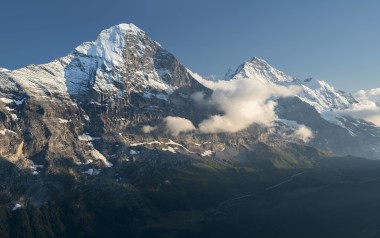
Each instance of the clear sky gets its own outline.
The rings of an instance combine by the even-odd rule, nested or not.
[[[15,69],[31,64],[46,63],[56,58],[66,55],[82,42],[94,40],[101,30],[120,23],[134,23],[176,56],[186,67],[204,76],[215,75],[222,78],[229,68],[235,69],[238,65],[254,56],[267,60],[271,65],[293,76],[300,78],[312,77],[326,81],[337,88],[352,92],[363,89],[380,87],[380,1],[374,0],[241,0],[83,0],[54,1],[50,0],[5,0],[0,4],[0,67]]]

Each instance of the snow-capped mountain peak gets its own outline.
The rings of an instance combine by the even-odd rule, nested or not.
[[[251,61],[246,62],[240,65],[233,75],[231,75],[230,79],[248,78],[252,79],[256,79],[261,81],[264,83],[268,83],[281,84],[287,82],[293,82],[295,79],[276,69],[269,65],[266,61],[261,59],[257,57],[253,57]]]
[[[48,93],[54,93],[79,97],[90,92],[97,97],[101,97],[105,95],[122,97],[132,92],[140,93],[147,91],[163,92],[169,94],[178,88],[191,86],[195,83],[199,85],[173,55],[167,51],[158,43],[152,39],[142,30],[132,24],[123,23],[104,30],[100,33],[95,41],[83,43],[68,55],[43,65],[33,65],[10,72],[18,84],[33,95],[44,95]]]
[[[145,32],[133,24],[127,24],[123,23],[104,30],[101,32],[96,41],[92,42],[86,42],[77,47],[76,47],[75,51],[82,54],[94,57],[99,57],[115,65],[120,65],[123,61],[123,56],[125,49],[127,45],[127,36],[133,36],[137,37],[142,38],[146,35]]]

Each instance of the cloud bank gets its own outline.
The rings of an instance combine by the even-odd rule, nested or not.
[[[150,133],[157,129],[159,127],[155,126],[152,126],[154,127],[147,125],[146,125],[142,127],[142,131],[145,133]]]
[[[294,134],[296,137],[306,143],[307,142],[314,137],[313,133],[310,128],[309,128],[304,125],[300,125],[295,131]]]
[[[189,120],[184,118],[168,116],[162,120],[164,121],[167,132],[169,133],[173,136],[177,136],[181,133],[188,132],[196,129],[192,122]]]
[[[361,90],[356,93],[355,97],[358,101],[358,103],[353,104],[351,108],[344,110],[338,111],[338,114],[351,116],[353,118],[358,119],[362,119],[373,123],[378,126],[380,126],[380,88],[376,88],[369,90]]]
[[[237,132],[246,128],[254,123],[257,123],[266,126],[271,126],[273,122],[277,117],[275,110],[276,102],[273,100],[278,97],[295,96],[300,88],[294,86],[288,87],[270,84],[272,85],[265,84],[257,80],[243,79],[237,79],[228,81],[208,82],[207,87],[215,90],[209,99],[204,99],[203,95],[199,93],[193,95],[193,99],[199,104],[205,106],[218,108],[223,113],[220,115],[214,115],[203,121],[198,126],[199,130],[204,133],[216,133],[227,132],[232,133]]]

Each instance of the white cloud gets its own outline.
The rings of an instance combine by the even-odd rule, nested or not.
[[[195,130],[195,127],[191,121],[185,118],[168,116],[162,120],[166,123],[166,128],[168,132],[169,133],[174,136],[176,136],[183,132],[186,132],[190,131]]]
[[[157,129],[157,126],[151,127],[153,126],[145,125],[142,127],[142,131],[145,133],[150,133]]]
[[[352,118],[361,119],[371,122],[380,127],[380,108],[379,104],[380,100],[380,88],[376,88],[369,90],[361,90],[356,93],[355,96],[358,101],[358,103],[353,104],[351,108],[344,110],[338,111],[338,114],[351,116]]]
[[[193,95],[193,99],[202,105],[209,106],[214,106],[224,113],[220,115],[214,115],[200,123],[198,127],[200,131],[205,133],[236,132],[246,128],[255,122],[266,126],[271,126],[273,122],[277,117],[275,111],[276,102],[272,99],[276,97],[291,96],[297,95],[299,88],[294,86],[288,87],[270,84],[272,85],[265,84],[257,80],[243,79],[236,79],[228,81],[208,82],[206,85],[214,91],[210,99],[205,100],[202,94],[197,94]]]
[[[380,97],[380,88],[373,88],[375,89],[366,90],[362,90],[358,91],[355,95],[359,100],[362,99],[368,99],[372,97]]]
[[[309,128],[304,125],[299,125],[299,127],[295,130],[294,135],[299,139],[300,139],[306,143],[307,142],[311,139],[313,138],[313,133],[310,128]]]

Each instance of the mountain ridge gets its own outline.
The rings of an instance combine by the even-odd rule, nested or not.
[[[294,225],[306,223],[306,230],[323,221],[315,230],[321,232],[344,220],[352,224],[365,224],[350,227],[349,233],[356,238],[363,230],[378,231],[378,226],[371,222],[378,220],[378,212],[375,208],[380,164],[375,160],[380,158],[380,129],[368,122],[336,114],[324,105],[334,101],[329,96],[336,97],[336,109],[351,105],[348,97],[323,82],[311,79],[306,82],[297,80],[274,68],[263,60],[256,59],[243,65],[241,76],[227,81],[209,81],[185,68],[177,59],[141,30],[130,24],[121,24],[102,31],[95,41],[83,43],[67,55],[46,64],[29,66],[0,74],[0,237],[11,237],[190,237],[247,237],[247,234],[269,236],[273,234],[273,224],[281,228],[282,233],[293,237]],[[363,207],[372,214],[360,223],[354,219]],[[307,237],[307,231],[300,229],[300,237]],[[330,113],[331,120],[326,120],[324,113]],[[326,212],[321,217],[320,206]],[[247,230],[241,224],[251,224]],[[331,235],[336,238],[335,228]],[[300,204],[304,212],[300,214]]]
[[[32,133],[38,135],[31,141],[32,145],[23,144],[21,151],[25,154],[33,154],[41,152],[53,137],[49,135],[56,125],[75,128],[72,132],[66,131],[64,137],[68,136],[73,140],[86,133],[101,139],[102,135],[124,133],[128,137],[132,134],[137,138],[159,137],[168,135],[166,117],[172,116],[188,123],[196,125],[208,118],[224,114],[218,107],[205,110],[204,105],[196,105],[193,96],[201,91],[207,98],[213,93],[201,79],[183,66],[173,55],[165,50],[142,30],[132,24],[119,24],[102,31],[95,41],[82,43],[68,55],[46,64],[29,66],[1,74],[0,96],[3,100],[2,110],[5,118],[1,128],[15,132],[21,144],[25,134]],[[230,80],[258,80],[267,85],[278,85],[286,87],[295,86],[302,88],[301,92],[295,96],[313,108],[304,110],[316,110],[318,116],[326,120],[324,127],[330,123],[341,127],[349,137],[372,134],[369,146],[373,146],[373,154],[359,152],[354,155],[362,155],[376,158],[378,147],[375,142],[379,132],[363,121],[353,122],[340,115],[332,113],[330,109],[344,109],[352,105],[355,101],[354,97],[336,90],[325,82],[311,79],[306,82],[287,75],[271,66],[264,60],[255,57],[250,61],[244,63],[230,76]],[[310,145],[326,148],[343,155],[345,146],[330,147],[338,139],[331,135],[329,139],[317,136],[324,130],[311,119],[296,118],[288,113],[293,106],[281,99],[276,110],[283,116],[275,125],[279,131],[271,132],[260,129],[251,134],[246,131],[258,126],[253,124],[238,133],[249,141],[277,139],[275,143],[285,143],[293,138],[288,136],[282,137],[282,133],[297,130],[303,125],[309,126],[317,137],[310,141]],[[43,125],[46,136],[28,127],[29,118],[25,117],[27,113],[38,114],[36,123]],[[74,142],[74,149],[69,156],[83,162],[79,152],[82,145]],[[223,137],[231,138],[231,134],[214,135],[218,143],[225,144]],[[205,135],[197,133],[196,143],[213,134]],[[127,145],[133,142],[123,136],[117,140]],[[140,134],[143,126],[150,126],[149,133]],[[178,137],[183,138],[190,134],[180,132]],[[301,111],[297,111],[296,115],[303,116]],[[358,128],[354,123],[364,125]],[[359,138],[350,138],[356,142]],[[371,132],[365,132],[369,127]],[[295,101],[295,105],[301,104]]]

